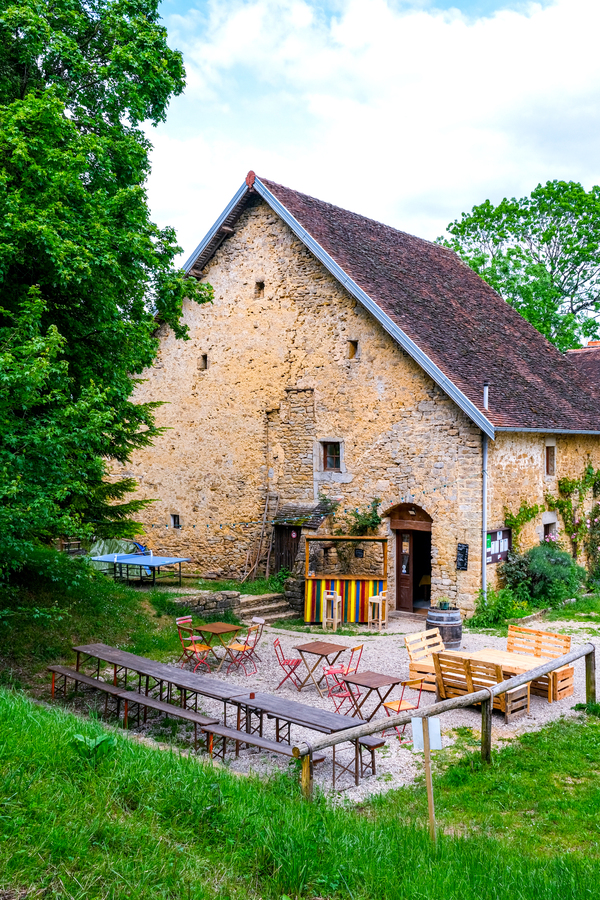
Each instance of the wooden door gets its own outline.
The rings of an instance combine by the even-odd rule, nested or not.
[[[301,533],[301,529],[297,526],[275,525],[274,530],[273,555],[273,572],[279,572],[282,568],[286,568],[291,571],[292,570],[297,556]]]
[[[402,530],[396,532],[396,609],[413,612],[413,571],[414,567],[413,550],[413,535],[411,531]]]

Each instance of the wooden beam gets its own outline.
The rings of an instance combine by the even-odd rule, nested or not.
[[[595,650],[585,657],[586,669],[586,703],[596,703],[596,688],[595,655]]]

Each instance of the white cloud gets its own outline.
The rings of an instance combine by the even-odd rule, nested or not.
[[[202,11],[167,19],[173,45],[183,49],[189,78],[186,95],[175,101],[168,122],[150,135],[156,147],[149,195],[156,221],[176,225],[187,254],[192,250],[251,168],[264,176],[426,237],[435,238],[449,221],[482,200],[527,193],[539,182],[556,177],[581,181],[587,186],[598,182],[600,61],[595,45],[600,15],[596,0],[557,0],[549,5],[530,3],[516,10],[500,10],[484,18],[470,18],[458,11],[383,0],[336,0],[335,12],[304,0],[211,0]]]

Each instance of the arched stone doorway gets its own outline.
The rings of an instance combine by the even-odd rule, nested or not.
[[[390,517],[390,527],[395,533],[395,608],[400,611],[427,614],[431,600],[431,540],[432,518],[425,510],[414,504],[400,504],[385,513]]]

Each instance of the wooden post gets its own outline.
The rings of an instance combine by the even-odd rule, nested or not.
[[[423,736],[424,758],[425,773],[427,794],[429,818],[429,828],[431,840],[436,842],[436,829],[434,803],[431,768],[430,744],[429,733],[429,722],[427,718],[423,718]]]
[[[492,731],[492,716],[493,702],[491,697],[481,702],[482,712],[481,741],[481,752],[482,762],[491,763]]]
[[[595,656],[595,649],[585,656],[586,683],[586,703],[596,703],[596,689]]]
[[[312,799],[313,789],[313,771],[312,752],[310,752],[302,757],[301,786],[303,795],[305,799]]]

